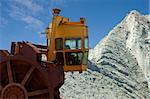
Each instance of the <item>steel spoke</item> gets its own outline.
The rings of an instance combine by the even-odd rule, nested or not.
[[[34,96],[44,94],[49,93],[48,89],[41,89],[43,90],[38,90],[30,92],[28,92],[28,96]]]
[[[32,66],[26,74],[21,83],[22,86],[23,84],[23,87],[31,75],[35,68],[35,67]]]
[[[7,69],[8,75],[9,83],[13,83],[13,79],[12,68],[10,64],[10,61],[8,61],[7,64]]]

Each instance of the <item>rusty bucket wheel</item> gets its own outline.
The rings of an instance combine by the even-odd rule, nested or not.
[[[35,98],[42,99],[49,98],[48,81],[48,76],[45,72],[40,66],[38,63],[32,61],[25,58],[21,56],[8,56],[7,58],[6,56],[4,60],[0,60],[0,81],[1,79],[0,84],[0,98],[5,99],[30,99]]]

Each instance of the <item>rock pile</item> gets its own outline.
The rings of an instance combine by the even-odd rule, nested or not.
[[[61,96],[65,99],[150,99],[150,16],[148,15],[142,15],[138,12],[136,11],[132,11],[123,19],[124,20],[120,23],[109,32],[107,36],[106,36],[97,44],[95,48],[90,50],[89,53],[89,63],[87,71],[84,72],[80,74],[78,73],[66,73],[66,78],[65,83],[60,90],[61,92]]]

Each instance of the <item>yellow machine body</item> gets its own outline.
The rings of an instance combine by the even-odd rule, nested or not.
[[[89,42],[88,41],[88,27],[86,26],[85,19],[81,17],[79,22],[71,22],[70,23],[69,18],[65,18],[61,16],[59,16],[59,9],[54,9],[53,18],[52,22],[49,26],[46,31],[47,38],[48,52],[48,61],[58,61],[58,63],[63,65],[64,67],[64,71],[78,71],[82,72],[82,71],[86,70],[86,67],[88,59]]]

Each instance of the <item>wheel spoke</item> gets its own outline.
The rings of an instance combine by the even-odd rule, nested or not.
[[[35,68],[35,67],[32,66],[26,74],[21,83],[22,86],[23,84],[23,87],[31,75]]]
[[[9,83],[13,83],[13,77],[12,72],[12,68],[10,64],[10,61],[8,61],[7,64],[7,69],[8,75]]]
[[[49,92],[48,89],[41,89],[43,90],[38,90],[30,92],[28,92],[28,96],[34,96],[44,94]]]

